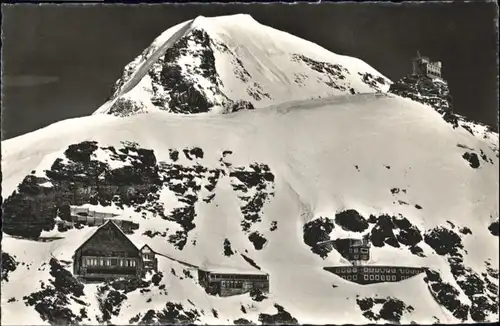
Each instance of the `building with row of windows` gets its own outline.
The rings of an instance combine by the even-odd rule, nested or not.
[[[351,265],[340,266],[324,267],[324,270],[331,272],[344,279],[350,281],[360,284],[369,284],[383,282],[397,282],[412,277],[425,271],[425,268],[416,267],[396,266],[368,265],[370,257],[370,244],[367,238],[362,239],[343,238],[339,239],[324,241],[318,244],[325,245],[332,244],[335,249],[340,253],[342,257],[349,261]]]
[[[215,295],[226,296],[234,295],[249,292],[254,289],[258,289],[263,293],[269,293],[269,274],[257,270],[253,271],[231,270],[224,270],[218,269],[204,270],[198,269],[198,280],[200,285],[205,288],[207,293]]]
[[[366,266],[362,267],[356,266],[338,266],[334,267],[325,267],[324,269],[337,275],[346,280],[355,282],[361,284],[369,284],[383,282],[397,282],[412,277],[425,271],[425,269],[417,267],[377,266]]]

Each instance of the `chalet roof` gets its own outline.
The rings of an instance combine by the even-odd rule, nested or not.
[[[145,244],[141,247],[140,248],[141,252],[145,247],[149,248],[152,252],[154,252],[152,248],[147,244]]]
[[[211,265],[213,266],[200,267],[201,270],[212,273],[221,274],[230,274],[251,275],[268,275],[268,273],[262,271],[255,268],[242,268],[234,266],[222,265]]]
[[[86,240],[75,250],[75,252],[79,250],[86,244],[91,241],[98,232],[102,229],[108,226],[112,227],[118,230],[125,240],[129,242],[138,252],[139,250],[137,247],[128,237],[121,229],[121,228],[116,225],[112,220],[108,220],[102,225]]]

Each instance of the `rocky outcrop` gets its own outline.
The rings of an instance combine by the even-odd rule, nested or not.
[[[274,324],[281,325],[285,324],[288,325],[294,325],[298,324],[298,322],[296,318],[295,318],[281,306],[277,304],[274,305],[278,312],[277,313],[273,315],[265,314],[259,314],[259,321],[264,325],[276,325]]]
[[[201,148],[170,149],[170,157],[173,162],[158,162],[153,150],[142,148],[136,143],[122,142],[122,146],[116,148],[112,146],[102,147],[96,141],[86,142],[70,145],[62,157],[55,160],[50,169],[45,171],[45,177],[29,175],[24,179],[13,194],[7,198],[3,204],[3,227],[5,233],[25,237],[36,238],[44,231],[53,230],[57,216],[62,220],[70,220],[70,206],[78,206],[86,204],[109,206],[113,204],[120,208],[131,207],[145,218],[147,214],[177,223],[182,228],[171,234],[157,230],[148,230],[143,233],[149,237],[160,236],[168,236],[168,241],[181,251],[186,244],[189,232],[195,228],[196,206],[200,199],[209,204],[214,198],[216,186],[220,178],[228,176],[242,204],[241,209],[244,219],[241,226],[248,232],[252,224],[259,221],[262,208],[274,195],[274,175],[267,165],[258,163],[234,168],[230,173],[226,172],[227,166],[222,163],[223,169],[206,167],[201,164],[205,154]],[[160,192],[169,189],[181,204],[167,213],[160,197]],[[249,235],[249,240],[260,250],[266,241],[261,234],[255,232]],[[197,165],[184,165],[177,163],[180,151],[188,161],[196,161]],[[206,198],[201,198],[202,184],[206,195]],[[63,232],[67,229],[59,229]]]
[[[411,305],[407,305],[402,301],[396,298],[387,297],[387,298],[368,298],[355,299],[360,309],[361,309],[363,316],[371,321],[378,321],[383,320],[392,323],[400,323],[401,318],[404,313],[410,313],[415,310]],[[374,313],[374,310],[379,311]]]
[[[305,244],[310,247],[312,252],[318,255],[324,259],[328,256],[328,253],[332,250],[330,246],[318,245],[318,242],[330,240],[330,234],[335,227],[333,220],[325,217],[321,217],[305,224],[303,228],[303,239]]]
[[[41,281],[41,290],[24,297],[23,300],[27,306],[33,306],[40,316],[42,320],[47,322],[52,325],[59,325],[63,324],[67,325],[78,324],[88,317],[87,314],[86,303],[78,298],[83,296],[84,285],[74,278],[70,272],[64,269],[56,259],[52,258],[49,263],[50,267],[50,274],[51,278],[48,285]]]
[[[409,75],[390,85],[389,92],[400,96],[409,98],[415,101],[431,106],[439,113],[445,121],[451,124],[454,128],[458,128],[458,119],[453,112],[452,97],[450,93],[448,85],[445,81],[422,75]]]

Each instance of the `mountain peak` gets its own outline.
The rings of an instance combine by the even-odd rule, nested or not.
[[[316,44],[259,23],[247,14],[210,17],[199,16],[192,20],[176,25],[163,33],[139,56],[126,66],[122,76],[115,85],[111,98],[93,114],[105,113],[120,116],[146,112],[163,111],[186,114],[209,112],[220,113],[231,112],[243,108],[260,108],[286,102],[328,97],[388,91],[391,81],[360,59],[333,53]]]
[[[223,25],[228,25],[226,24],[235,25],[240,25],[243,27],[244,24],[251,22],[258,23],[251,15],[247,14],[239,14],[227,15],[220,16],[208,17],[201,15],[197,16],[196,18],[191,21],[191,26],[194,28],[204,27],[211,24],[218,25],[218,24]]]

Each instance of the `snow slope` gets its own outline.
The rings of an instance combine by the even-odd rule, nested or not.
[[[369,93],[387,90],[391,82],[368,64],[356,58],[335,54],[311,42],[261,24],[247,14],[207,18],[202,16],[170,28],[161,35],[140,55],[125,67],[122,77],[117,81],[111,98],[93,114],[105,113],[123,116],[136,113],[163,110],[179,113],[224,112],[238,110],[233,106],[240,101],[250,102],[255,109],[290,101],[354,93]]]
[[[2,195],[4,202],[4,231],[7,224],[11,233],[23,233],[27,227],[15,223],[30,213],[17,214],[18,204],[27,200],[38,202],[31,189],[47,188],[47,180],[36,180],[28,175],[48,178],[55,189],[64,187],[56,173],[90,174],[93,168],[81,169],[76,154],[89,150],[90,167],[104,162],[104,179],[111,180],[112,173],[128,165],[135,166],[137,175],[151,173],[162,182],[145,204],[131,205],[99,198],[97,205],[86,201],[79,204],[103,206],[139,224],[139,229],[129,236],[138,246],[147,243],[155,250],[172,258],[160,257],[161,279],[157,285],[149,284],[126,293],[96,285],[84,285],[83,294],[61,294],[58,307],[65,307],[63,322],[80,317],[82,323],[110,322],[114,324],[135,324],[140,321],[231,324],[242,317],[253,323],[266,322],[271,317],[312,324],[339,323],[359,324],[378,322],[455,323],[465,321],[498,321],[498,238],[487,228],[498,216],[498,154],[491,148],[498,148],[498,136],[478,137],[462,128],[453,128],[431,107],[391,94],[343,94],[308,101],[302,100],[223,115],[181,115],[160,111],[125,117],[98,114],[59,122],[37,131],[2,142]],[[404,216],[422,237],[415,244],[422,250],[421,255],[413,254],[394,228],[399,246],[384,244],[372,247],[372,263],[428,267],[431,271],[397,283],[383,283],[363,286],[348,282],[326,271],[322,267],[347,263],[334,249],[323,258],[314,253],[304,240],[306,227],[328,218],[334,224],[333,231],[320,235],[332,238],[367,235],[378,238],[384,226],[378,222],[372,223],[362,232],[355,232],[335,221],[336,213],[354,209],[367,220],[371,214],[377,222],[388,216]],[[1,249],[19,263],[2,282],[2,325],[57,323],[52,319],[44,320],[28,302],[42,302],[49,307],[54,294],[48,290],[31,299],[27,297],[64,273],[49,274],[48,263],[72,271],[71,255],[95,228],[65,230],[44,230],[41,235],[58,235],[64,238],[52,242],[40,243],[4,235]],[[197,283],[195,270],[180,263],[225,268],[252,268],[241,254],[249,258],[270,276],[270,294],[261,302],[246,294],[227,298],[208,296]],[[465,152],[477,153],[480,165],[474,169],[463,156]],[[103,298],[111,298],[110,292],[121,299],[111,305],[115,311],[110,313],[102,302]],[[185,209],[182,216],[190,216],[194,228],[176,218],[175,209]],[[365,298],[379,299],[367,314],[360,303]],[[388,298],[404,303],[398,311],[383,303]],[[249,212],[244,207],[255,198],[263,198],[262,206],[255,201]],[[225,239],[230,242],[233,255],[224,255]],[[33,228],[48,218],[36,214]],[[249,238],[253,234],[265,240],[263,244]],[[151,149],[156,160],[151,160],[151,153],[139,149]]]

